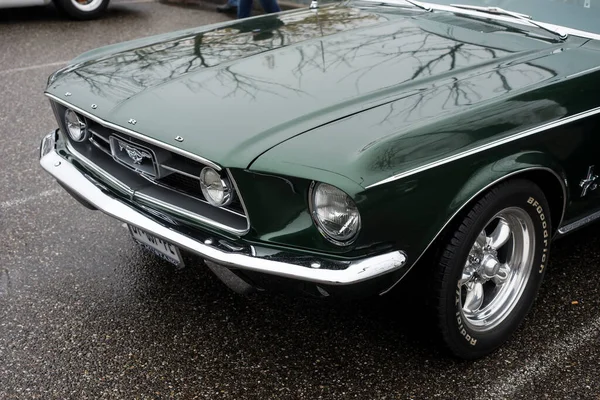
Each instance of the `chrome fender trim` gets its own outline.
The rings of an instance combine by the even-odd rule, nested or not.
[[[390,177],[366,186],[367,189],[398,180],[430,169],[438,167],[443,165],[469,156],[484,151],[539,133],[588,117],[598,114],[600,114],[600,107],[576,114],[526,130],[491,142],[441,159],[397,174]]]

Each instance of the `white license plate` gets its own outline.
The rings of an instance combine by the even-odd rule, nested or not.
[[[136,227],[128,225],[131,234],[134,239],[144,247],[156,254],[158,256],[180,267],[183,267],[183,263],[179,249],[174,245]]]

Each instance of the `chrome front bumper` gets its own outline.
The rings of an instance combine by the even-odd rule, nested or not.
[[[43,168],[72,193],[102,212],[128,224],[135,226],[215,263],[228,268],[246,270],[327,285],[349,285],[365,281],[397,270],[403,267],[406,261],[404,253],[397,251],[349,262],[346,269],[335,269],[313,268],[288,260],[286,262],[268,259],[250,255],[225,252],[164,226],[103,191],[67,160],[59,155],[55,149],[55,131],[42,139],[40,151],[40,163]]]

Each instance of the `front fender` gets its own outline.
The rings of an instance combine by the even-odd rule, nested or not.
[[[427,170],[400,180],[369,189],[360,195],[370,206],[364,217],[363,234],[372,236],[375,241],[387,242],[394,241],[396,247],[405,249],[408,255],[409,268],[404,269],[407,273],[436,241],[447,226],[463,212],[467,211],[476,199],[492,187],[508,179],[520,176],[536,180],[543,175],[545,180],[543,186],[550,184],[555,186],[553,193],[559,193],[560,199],[554,199],[551,203],[558,204],[558,219],[560,220],[564,214],[568,194],[566,175],[559,162],[550,155],[539,151],[524,151],[513,153],[508,148],[502,151],[496,150],[492,153],[486,152],[462,159],[443,166]],[[553,228],[558,228],[561,221],[556,221]]]
[[[560,163],[549,154],[538,151],[520,152],[519,153],[505,157],[487,165],[477,170],[463,186],[450,205],[450,209],[453,210],[453,215],[448,222],[475,199],[492,187],[507,179],[516,177],[520,175],[526,175],[530,176],[533,171],[545,172],[549,176],[553,176],[556,181],[555,183],[560,186],[562,194],[559,202],[560,206],[556,214],[561,216],[554,219],[554,230],[556,231],[564,215],[568,198],[568,190],[566,174]]]

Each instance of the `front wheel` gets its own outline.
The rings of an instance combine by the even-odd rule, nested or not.
[[[55,0],[56,6],[70,17],[74,19],[83,20],[95,19],[103,13],[109,4],[109,0]]]
[[[503,344],[518,327],[533,304],[544,275],[548,260],[551,230],[549,206],[542,190],[530,181],[515,180],[500,185],[490,191],[476,203],[446,243],[436,268],[434,282],[437,317],[443,340],[452,353],[461,358],[474,359],[488,354]]]

